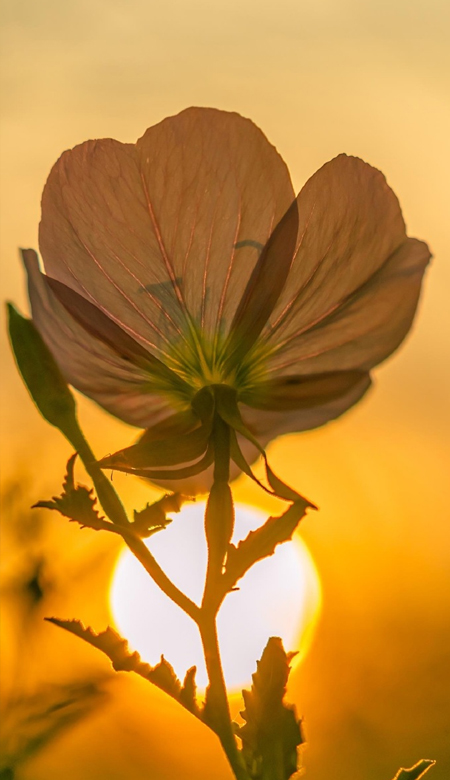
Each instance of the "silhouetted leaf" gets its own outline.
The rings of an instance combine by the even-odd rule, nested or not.
[[[430,768],[436,764],[436,760],[428,760],[424,759],[416,763],[412,768],[408,769],[401,768],[395,776],[394,780],[418,780],[423,777]]]
[[[96,499],[93,494],[93,490],[80,485],[75,486],[74,477],[74,468],[77,452],[69,458],[67,465],[67,471],[63,485],[63,491],[61,496],[53,498],[47,501],[43,500],[36,503],[33,508],[45,508],[58,511],[71,520],[77,522],[83,527],[87,527],[97,530],[103,529],[109,525],[103,518],[99,517],[98,511],[95,507]]]
[[[197,669],[193,665],[186,673],[181,691],[180,690],[179,700],[188,710],[199,717],[200,713],[196,697],[196,684],[195,677]]]
[[[178,493],[166,495],[152,504],[148,504],[142,511],[134,511],[134,521],[132,525],[133,530],[142,537],[147,537],[167,527],[173,520],[167,517],[167,513],[172,512],[178,513],[185,499],[185,497]]]
[[[290,661],[295,654],[286,654],[280,638],[272,637],[268,642],[260,661],[257,662],[257,671],[252,677],[253,682],[251,691],[243,690],[245,709],[241,714],[245,721],[245,725],[236,727],[236,732],[242,741],[242,751],[251,778],[264,778],[275,777],[281,780],[287,780],[298,770],[297,749],[304,741],[301,728],[301,721],[297,719],[294,707],[283,702],[290,669]]]
[[[300,521],[305,514],[305,507],[304,502],[295,502],[279,517],[269,517],[262,527],[249,533],[247,537],[236,546],[229,545],[225,571],[223,577],[229,591],[242,576],[258,561],[273,554],[277,545],[291,539],[294,532]]]
[[[49,622],[66,630],[82,639],[105,654],[110,660],[114,669],[118,671],[134,672],[163,690],[194,714],[199,715],[199,710],[195,703],[195,684],[193,677],[195,673],[192,669],[188,671],[183,687],[172,667],[162,655],[159,664],[153,667],[149,664],[142,661],[138,652],[130,652],[127,641],[120,636],[115,630],[109,627],[104,631],[97,634],[89,627],[84,627],[79,620],[62,620],[55,618],[44,618]]]

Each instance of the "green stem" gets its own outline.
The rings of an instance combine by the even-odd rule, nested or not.
[[[97,464],[95,456],[90,446],[84,436],[76,420],[74,424],[64,433],[78,454],[94,484],[99,501],[103,509],[112,522],[121,526],[125,526],[129,525],[129,521],[122,503],[111,483]]]
[[[94,484],[100,503],[106,514],[115,525],[120,527],[118,531],[130,549],[144,567],[147,572],[162,591],[196,622],[198,622],[200,610],[198,606],[179,590],[164,572],[141,539],[130,530],[130,524],[123,506],[116,492],[111,483],[97,464],[95,456],[77,423],[66,430],[66,435],[72,445],[76,450]]]
[[[205,721],[218,735],[237,780],[250,780],[238,749],[232,726],[227,693],[221,661],[217,635],[216,618],[223,597],[221,584],[223,567],[234,526],[234,509],[232,496],[229,484],[230,458],[230,437],[229,426],[217,415],[214,421],[212,434],[214,449],[214,480],[209,497],[205,515],[205,531],[208,548],[208,561],[204,592],[200,613],[199,627],[209,682],[206,694],[204,717]]]
[[[206,694],[204,717],[206,723],[218,736],[237,780],[250,780],[238,750],[232,726],[228,699],[219,650],[215,615],[204,615],[199,625],[209,682]]]
[[[133,533],[131,533],[124,529],[121,534],[127,545],[154,581],[164,593],[198,624],[200,617],[200,608],[173,583],[161,568],[142,540]]]

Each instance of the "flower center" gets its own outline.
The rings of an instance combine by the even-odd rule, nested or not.
[[[263,348],[261,344],[256,344],[242,360],[230,367],[224,348],[224,339],[209,340],[202,332],[196,331],[191,333],[185,338],[173,345],[167,359],[168,366],[192,388],[192,396],[202,388],[211,385],[227,385],[235,389],[238,394],[253,388],[266,378],[269,353],[267,347]]]

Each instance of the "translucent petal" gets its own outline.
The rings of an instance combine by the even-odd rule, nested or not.
[[[405,228],[398,200],[379,171],[357,158],[341,155],[325,165],[310,178],[298,196],[299,231],[296,255],[284,289],[264,334],[271,344],[279,344],[319,323],[373,276],[406,239]]]
[[[194,320],[208,337],[220,329],[226,330],[263,245],[294,197],[286,165],[258,128],[237,114],[197,108],[189,109],[150,128],[135,146],[107,139],[87,142],[63,154],[50,173],[43,195],[40,245],[47,273],[82,294],[159,357],[171,355],[173,344],[186,337],[189,321]]]
[[[149,377],[129,361],[122,358],[112,349],[90,334],[76,322],[58,300],[48,285],[40,271],[37,255],[33,250],[24,250],[23,256],[28,276],[29,293],[34,323],[54,356],[67,381],[111,413],[128,423],[140,427],[148,427],[172,414],[174,410],[165,398],[149,393],[148,389]]]
[[[279,343],[271,359],[270,368],[274,375],[297,373],[301,375],[349,369],[368,370],[382,361],[397,348],[410,329],[417,306],[423,274],[430,257],[427,245],[415,239],[407,239],[365,283],[318,323],[304,332],[301,328]]]
[[[241,415],[245,423],[259,441],[265,446],[268,442],[283,434],[304,431],[319,427],[332,420],[336,419],[360,400],[370,387],[371,382],[369,374],[361,374],[359,379],[352,384],[340,397],[331,396],[329,400],[318,398],[316,405],[312,405],[308,408],[302,408],[295,410],[264,411],[260,409],[252,408],[244,404],[240,404]]]

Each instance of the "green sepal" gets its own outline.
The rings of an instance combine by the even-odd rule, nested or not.
[[[195,430],[189,430],[192,417],[184,414],[172,417],[167,429],[172,435],[166,438],[160,438],[160,433],[166,429],[158,423],[156,432],[149,428],[137,443],[119,451],[98,461],[98,465],[103,469],[112,469],[150,478],[171,479],[181,478],[175,470],[161,476],[153,471],[156,469],[188,463],[199,459],[207,454],[212,429],[214,410],[214,397],[209,387],[205,388],[195,396],[192,406],[198,422]],[[180,430],[175,432],[174,427],[179,420]],[[197,464],[192,464],[194,470]]]
[[[233,318],[223,352],[225,370],[230,371],[237,367],[254,345],[268,320],[278,300],[287,279],[295,253],[298,235],[299,219],[297,199],[295,199],[273,231],[265,245],[258,260],[253,269]]]
[[[235,433],[238,433],[254,445],[261,454],[264,460],[267,478],[272,494],[284,500],[293,502],[299,501],[312,508],[317,508],[314,504],[306,499],[276,476],[268,464],[267,457],[264,449],[248,429],[242,419],[238,406],[237,394],[234,389],[225,385],[214,385],[217,412]],[[231,442],[231,457],[239,468],[267,491],[260,481],[256,478],[241,452],[236,436],[233,436]]]
[[[212,426],[203,425],[188,434],[172,437],[162,441],[144,441],[123,449],[98,461],[98,465],[103,468],[125,471],[132,473],[136,470],[148,469],[177,465],[195,460],[202,456],[206,450]]]
[[[394,780],[418,780],[423,777],[430,768],[436,764],[436,760],[424,759],[417,763],[412,767],[408,769],[401,768],[395,776]]]
[[[184,479],[201,473],[207,469],[214,461],[214,449],[212,445],[209,445],[203,457],[194,464],[176,469],[165,470],[163,469],[154,470],[145,468],[139,469],[132,469],[125,467],[114,466],[114,470],[120,471],[151,480],[171,480]],[[101,465],[102,468],[106,468],[106,466]]]
[[[12,305],[7,303],[10,340],[18,368],[34,402],[42,415],[48,422],[62,431],[67,438],[71,439],[77,426],[75,401],[69,388],[54,358],[31,319],[25,318]]]
[[[158,664],[153,667],[142,661],[139,654],[135,651],[130,653],[127,642],[116,631],[109,627],[104,631],[97,634],[89,627],[84,627],[79,620],[63,620],[51,617],[44,619],[49,622],[68,631],[102,652],[109,658],[115,671],[133,672],[151,682],[171,696],[195,715],[201,716],[195,698],[195,667],[188,670],[183,686],[179,681],[172,667],[163,656]]]

